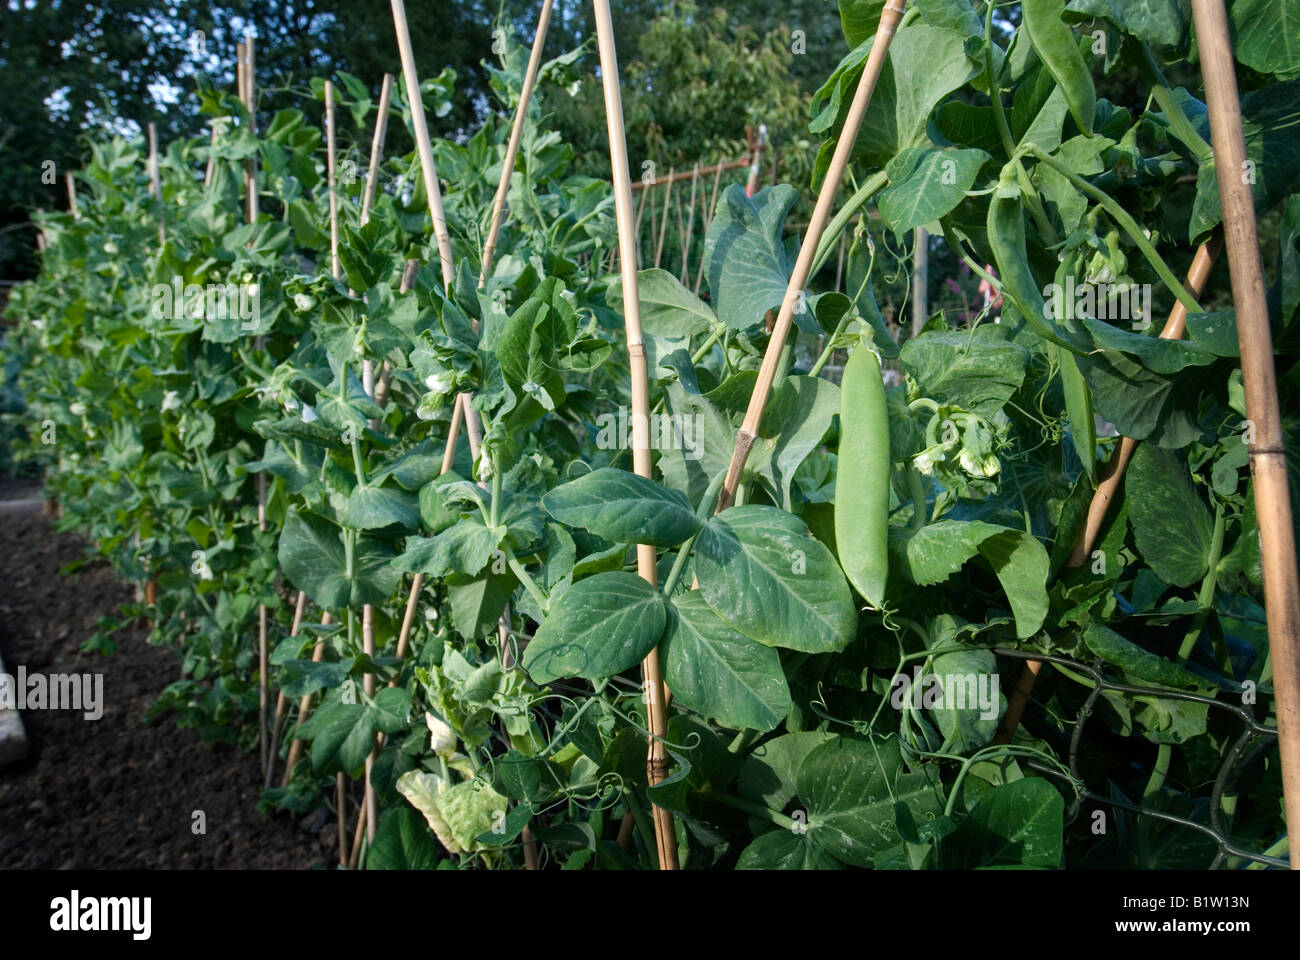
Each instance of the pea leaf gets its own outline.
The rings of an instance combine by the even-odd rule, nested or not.
[[[638,276],[638,290],[643,328],[648,332],[661,337],[692,337],[709,330],[717,321],[712,309],[665,270],[655,268],[639,271]],[[610,284],[606,297],[607,303],[621,314],[625,311],[621,276]]]
[[[536,682],[543,683],[563,677],[580,677],[593,680],[613,676],[638,664],[659,642],[666,623],[666,612],[661,594],[643,579],[630,573],[607,572],[579,581],[559,597],[524,653],[523,665]]]
[[[420,527],[420,517],[415,496],[396,488],[369,485],[355,488],[344,502],[337,516],[343,525],[360,530],[378,529],[395,525],[414,530]]]
[[[826,870],[840,868],[840,863],[820,850],[812,841],[806,832],[796,834],[793,830],[777,829],[761,834],[743,851],[735,867],[740,870]]]
[[[943,582],[977,554],[989,561],[1003,588],[1016,619],[1017,635],[1022,638],[1032,636],[1041,626],[1049,609],[1045,585],[1050,562],[1047,551],[1037,539],[1023,531],[978,521],[940,520],[917,531],[902,533],[892,531],[889,543],[891,569],[899,569],[916,585],[927,586]]]
[[[790,710],[790,696],[777,651],[737,633],[714,613],[696,591],[677,596],[670,605],[667,630],[663,639],[665,680],[677,703],[733,729],[772,730]]]
[[[684,495],[629,472],[612,468],[601,468],[551,490],[542,499],[543,506],[558,521],[572,527],[584,528],[606,540],[618,543],[646,543],[661,547],[671,547],[682,543],[696,532],[700,524]]]
[[[288,513],[278,546],[278,561],[285,575],[317,605],[325,609],[385,603],[396,586],[401,574],[390,565],[397,552],[388,544],[363,534],[358,535],[353,553],[352,575],[348,576],[345,549],[340,528],[329,520],[309,511],[293,509]]]
[[[759,643],[815,653],[843,650],[855,632],[857,617],[847,582],[833,557],[824,545],[812,538],[801,519],[771,506],[748,505],[730,508],[709,520],[697,541],[695,564],[701,592],[708,605],[736,630]]]
[[[995,415],[1022,384],[1030,354],[1023,346],[1005,339],[1006,333],[995,325],[984,325],[973,331],[954,331],[932,332],[908,341],[902,348],[901,360],[908,373],[915,379],[922,396],[943,397],[948,402],[988,417]]]
[[[1233,35],[1235,56],[1239,62],[1261,73],[1274,74],[1284,79],[1295,78],[1300,72],[1300,0],[1236,0],[1229,12],[1229,20]]]
[[[1064,803],[1060,793],[1047,781],[1035,778],[1024,778],[995,788],[984,793],[966,818],[941,843],[944,867],[948,869],[974,869],[982,867],[1016,866],[1055,869],[1061,866]]]
[[[892,184],[879,195],[878,205],[881,215],[900,240],[911,230],[937,221],[948,214],[963,200],[983,165],[990,155],[982,150],[965,149],[910,148],[896,155],[886,167]]]
[[[718,318],[731,329],[744,330],[761,322],[767,310],[779,307],[784,300],[793,266],[781,233],[784,221],[798,198],[798,191],[786,183],[762,190],[752,198],[747,197],[743,188],[733,183],[724,192],[706,236],[705,258],[708,264],[709,286],[713,299],[718,305]]]
[[[1187,0],[1093,0],[1071,0],[1067,7],[1067,12],[1105,19],[1119,29],[1147,43],[1169,46],[1181,46],[1189,34],[1190,10]]]
[[[1128,512],[1138,549],[1153,571],[1169,584],[1184,587],[1200,582],[1206,571],[1213,524],[1209,509],[1199,493],[1181,456],[1149,444],[1141,444],[1135,453],[1126,478]],[[1178,517],[1177,522],[1170,522],[1170,517]]]
[[[431,538],[409,538],[404,552],[393,561],[394,568],[407,573],[422,573],[430,577],[441,578],[454,573],[476,575],[486,566],[500,546],[505,531],[501,528],[490,528],[476,520],[466,518]]]
[[[365,870],[433,870],[439,862],[437,844],[427,828],[410,808],[403,806],[388,810],[379,824],[374,840],[366,854]]]
[[[894,803],[904,803],[917,818],[941,811],[940,797],[926,772],[905,773],[897,738],[873,741],[839,737],[812,750],[801,765],[797,780],[797,797],[808,806],[808,839],[822,852],[851,865],[870,867],[873,857],[901,840],[894,823]]]

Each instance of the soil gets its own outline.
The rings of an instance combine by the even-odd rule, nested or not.
[[[80,711],[23,710],[30,756],[0,770],[0,869],[147,869],[172,868],[297,869],[333,866],[337,840],[334,825],[320,814],[302,819],[288,814],[262,815],[256,809],[261,781],[258,758],[225,745],[208,746],[195,731],[177,729],[174,717],[144,718],[160,693],[180,676],[177,656],[169,649],[148,645],[146,631],[130,630],[117,634],[118,652],[108,657],[80,651],[81,643],[96,630],[96,620],[131,599],[133,588],[120,582],[102,560],[61,576],[59,568],[85,555],[83,543],[73,534],[56,535],[39,511],[0,513],[0,648],[7,673],[91,673],[103,673],[103,717],[88,722]],[[4,499],[39,497],[39,487],[10,485]],[[206,815],[206,834],[193,834],[193,813],[199,809]]]

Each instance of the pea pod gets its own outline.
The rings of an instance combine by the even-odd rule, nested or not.
[[[861,343],[853,349],[846,364],[841,385],[840,434],[834,517],[836,542],[841,568],[862,597],[878,609],[883,603],[888,570],[887,545],[891,458],[889,425],[884,384],[878,359],[867,343]]]
[[[1022,5],[1023,21],[1034,49],[1061,88],[1073,117],[1082,132],[1089,135],[1093,133],[1096,108],[1096,92],[1089,68],[1081,53],[1074,32],[1062,19],[1065,6],[1064,0],[1023,0]]]
[[[1049,317],[1042,291],[1032,273],[1028,260],[1024,218],[1020,189],[1013,161],[1003,168],[997,188],[992,195],[986,225],[987,239],[998,271],[1004,297],[1013,304],[1033,330],[1046,340],[1074,352],[1086,352],[1089,348],[1088,340],[1081,332],[1061,330]]]
[[[1096,448],[1097,438],[1093,402],[1090,389],[1080,370],[1073,354],[1066,350],[1061,350],[1052,345],[1051,350],[1059,367],[1067,416],[1070,423],[1071,438],[1090,481],[1096,485]],[[1063,293],[1067,286],[1066,279],[1073,274],[1079,256],[1074,255],[1066,258],[1058,270],[1055,279],[1058,292],[1057,302],[1062,308],[1062,317],[1068,321],[1073,318],[1074,304]]]

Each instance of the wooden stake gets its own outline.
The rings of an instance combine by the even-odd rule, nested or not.
[[[278,695],[274,722],[272,726],[272,736],[265,779],[265,787],[269,790],[273,781],[275,763],[278,752],[280,739],[284,718],[288,704],[288,699],[281,689]],[[300,590],[298,594],[290,633],[291,637],[297,635],[300,629],[305,610],[306,600],[305,592]]]
[[[700,176],[700,167],[697,160],[694,169],[691,182],[691,195],[689,205],[689,211],[685,230],[682,251],[682,268],[680,274],[680,280],[683,285],[688,284],[690,275],[689,266],[689,253],[692,245],[696,211],[697,196]]]
[[[373,843],[377,826],[376,810],[377,804],[372,783],[372,774],[375,757],[375,749],[366,758],[365,771],[365,802],[367,839]],[[363,651],[372,661],[376,654],[375,645],[374,607],[367,603],[363,608],[363,621],[362,625]],[[363,688],[368,699],[373,699],[376,691],[376,679],[373,672],[367,672],[363,679]]]
[[[647,358],[641,330],[634,216],[616,48],[608,0],[593,0],[605,103],[619,236],[628,352],[631,370],[633,463],[636,474],[650,478],[652,471],[648,432],[649,402]],[[648,783],[655,786],[666,777],[669,765],[666,748],[667,718],[664,689],[657,648],[645,658],[642,668],[651,736],[647,757]],[[660,869],[678,869],[677,843],[673,815],[655,804],[653,814]],[[651,585],[657,585],[656,550],[652,545],[637,544],[638,573]]]
[[[446,223],[441,192],[433,156],[412,48],[403,0],[391,0],[391,4],[407,95],[426,194],[441,263],[441,272],[445,287],[450,288],[455,276],[450,239]]]
[[[287,788],[291,779],[293,769],[301,755],[302,743],[301,739],[295,738],[291,743],[290,751],[286,763],[286,767],[282,785]],[[306,722],[311,712],[312,694],[301,697],[299,708],[298,725]],[[312,662],[320,662],[324,656],[325,641],[321,638],[315,645],[312,658]],[[333,622],[331,614],[327,611],[322,614],[321,625],[328,625]]]
[[[76,191],[72,173],[65,173],[65,181],[69,203],[69,210],[72,215],[74,220],[79,220],[79,210]]]
[[[865,113],[882,70],[891,41],[904,12],[906,0],[889,0],[882,12],[874,42],[824,181],[759,372],[746,415],[738,434],[732,458],[718,500],[717,511],[721,512],[731,505],[750,450],[757,437],[763,411],[769,397],[782,353],[816,253]]]
[[[366,183],[364,189],[360,214],[360,225],[365,226],[368,222],[376,193],[391,102],[393,75],[385,73],[382,79],[379,105],[373,137]]]
[[[493,204],[489,231],[483,250],[479,287],[484,288],[490,275],[511,178],[518,154],[528,106],[539,70],[550,19],[553,0],[545,0],[540,13],[528,64],[503,163],[503,170]]]
[[[341,771],[336,776],[336,792],[337,824],[339,851],[339,865],[346,868],[349,863],[348,839],[346,829],[346,810],[347,794],[345,776]]]
[[[665,189],[664,206],[655,252],[654,263],[655,268],[661,267],[662,256],[671,206],[672,186],[675,179],[675,170],[671,168]]]
[[[1240,346],[1247,418],[1254,427],[1254,442],[1250,446],[1250,461],[1256,499],[1269,644],[1272,665],[1286,820],[1293,830],[1300,821],[1300,589],[1286,459],[1277,390],[1275,364],[1255,211],[1250,188],[1242,172],[1249,169],[1227,16],[1223,0],[1191,0],[1203,75]],[[1291,869],[1300,871],[1300,858],[1291,856]]]
[[[264,778],[269,772],[269,738],[268,731],[269,687],[268,612],[266,606],[259,604],[259,742]],[[267,485],[265,472],[259,472],[257,476],[258,498],[258,530],[264,532],[267,528]]]
[[[151,121],[148,125],[149,160],[151,188],[151,194],[159,204],[158,217],[158,232],[160,246],[165,243],[165,219],[161,183],[159,157],[158,153],[156,124]]]
[[[329,198],[329,217],[331,252],[331,273],[336,278],[340,275],[338,213],[338,204],[336,166],[336,147],[333,85],[330,80],[325,80],[324,85],[327,150],[327,178]]]

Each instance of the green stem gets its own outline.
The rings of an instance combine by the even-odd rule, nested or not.
[[[549,599],[540,589],[533,577],[529,574],[513,552],[508,543],[504,542],[500,544],[510,568],[538,604],[543,614],[549,613]]]
[[[671,597],[683,573],[686,562],[701,531],[696,531],[680,548],[668,576],[663,583],[662,592],[665,597]],[[725,477],[725,472],[721,472],[714,477],[697,507],[696,518],[702,529],[714,508]]]
[[[762,804],[757,803],[729,794],[720,792],[706,791],[704,795],[709,799],[745,812],[785,829],[792,830],[806,826],[785,815],[771,809]]]
[[[635,822],[647,855],[652,855],[657,849],[654,830],[634,790],[626,790],[625,795],[629,808],[632,812]]]
[[[809,276],[813,277],[820,271],[834,251],[840,235],[847,227],[854,215],[865,205],[868,200],[887,185],[889,181],[888,176],[881,170],[873,175],[860,187],[831,221],[819,242]]]
[[[1060,161],[1034,145],[1027,145],[1025,151],[1067,178],[1075,187],[1101,205],[1130,237],[1168,288],[1189,312],[1200,313],[1202,309],[1198,302],[1179,280],[1156,250],[1139,225],[1117,201],[1076,173]]]
[[[1154,59],[1148,45],[1144,43],[1140,45],[1141,52],[1137,64],[1144,79],[1150,86],[1155,100],[1165,114],[1171,128],[1175,134],[1193,153],[1199,163],[1205,163],[1213,158],[1213,149],[1196,130],[1176,100],[1173,91]]]
[[[909,492],[912,498],[914,510],[912,521],[912,530],[921,530],[926,524],[926,498],[923,481],[919,470],[914,466],[908,465],[908,474]]]
[[[995,121],[1002,144],[1008,157],[1014,155],[1015,145],[1000,96],[999,78],[995,76],[992,51],[992,16],[995,4],[989,3],[986,11],[984,47],[986,72],[989,86],[989,95],[993,106]]]

